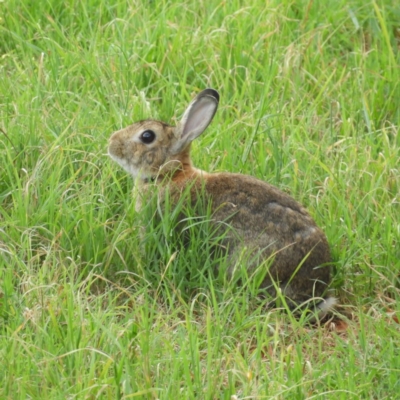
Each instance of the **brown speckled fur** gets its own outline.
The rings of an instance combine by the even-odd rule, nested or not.
[[[139,179],[139,190],[143,192],[157,188],[161,197],[166,186],[176,198],[190,183],[192,199],[196,199],[200,195],[212,203],[213,219],[217,225],[223,221],[232,227],[232,233],[228,233],[225,241],[227,246],[231,272],[238,261],[243,247],[256,256],[247,268],[252,269],[270,259],[269,272],[262,284],[272,296],[277,295],[272,280],[277,282],[284,295],[296,305],[315,297],[322,297],[330,281],[330,268],[331,256],[326,237],[302,205],[276,187],[250,176],[231,173],[218,173],[210,174],[193,167],[190,158],[190,141],[183,141],[185,124],[192,116],[190,112],[196,113],[197,101],[202,100],[204,104],[216,103],[215,109],[201,133],[205,129],[215,113],[219,98],[217,93],[211,89],[207,89],[198,95],[188,108],[181,124],[175,127],[156,121],[141,121],[114,133],[110,139],[109,152],[110,156],[129,172]],[[139,139],[140,134],[149,128],[156,133],[156,140],[150,144],[144,144]]]

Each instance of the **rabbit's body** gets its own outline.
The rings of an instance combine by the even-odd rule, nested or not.
[[[168,190],[175,202],[183,191],[189,188],[191,201],[195,203],[200,196],[204,202],[211,203],[212,215],[212,223],[217,224],[219,229],[227,229],[223,245],[227,248],[230,274],[241,260],[244,249],[248,255],[246,267],[251,271],[261,265],[268,269],[262,285],[272,296],[276,296],[276,287],[280,288],[292,306],[323,296],[330,281],[330,252],[326,237],[302,205],[274,186],[247,175],[228,173],[215,173],[211,174],[193,167],[190,158],[190,142],[205,130],[215,113],[219,98],[216,91],[208,89],[198,95],[186,111],[181,124],[176,128],[157,121],[142,121],[113,134],[110,140],[109,155],[135,177],[139,178],[141,192],[153,191],[156,186],[159,195],[162,199],[164,191]],[[330,298],[317,305],[324,312],[334,304],[334,299]]]

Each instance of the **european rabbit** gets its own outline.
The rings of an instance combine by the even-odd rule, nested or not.
[[[219,103],[219,93],[212,89],[206,89],[197,95],[185,112],[181,121],[176,127],[158,121],[150,120],[141,121],[116,132],[111,136],[109,146],[109,155],[138,181],[139,191],[144,192],[156,188],[161,199],[166,188],[177,198],[184,189],[188,187],[192,198],[202,195],[206,201],[211,202],[213,223],[230,227],[234,233],[226,235],[226,244],[231,273],[244,249],[252,254],[249,271],[264,263],[269,270],[261,286],[272,296],[276,296],[276,289],[280,288],[289,305],[294,308],[303,303],[311,302],[317,305],[321,317],[335,304],[335,299],[331,297],[324,299],[324,294],[330,281],[330,267],[331,259],[330,250],[325,235],[308,213],[304,207],[288,195],[275,187],[251,176],[231,173],[210,173],[194,168],[190,156],[190,143],[203,133],[214,117]]]

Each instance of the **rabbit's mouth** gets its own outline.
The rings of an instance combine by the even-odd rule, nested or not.
[[[108,153],[111,159],[118,163],[120,166],[134,178],[139,178],[145,181],[153,178],[152,174],[148,174],[144,171],[139,168],[135,167],[134,165],[123,158],[121,158],[115,155],[109,150]]]

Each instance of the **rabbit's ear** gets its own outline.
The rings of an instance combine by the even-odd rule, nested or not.
[[[212,120],[217,110],[219,101],[219,95],[217,91],[209,88],[204,90],[196,96],[196,97],[187,108],[180,123],[180,133],[181,139],[185,144],[192,141],[205,131]]]

